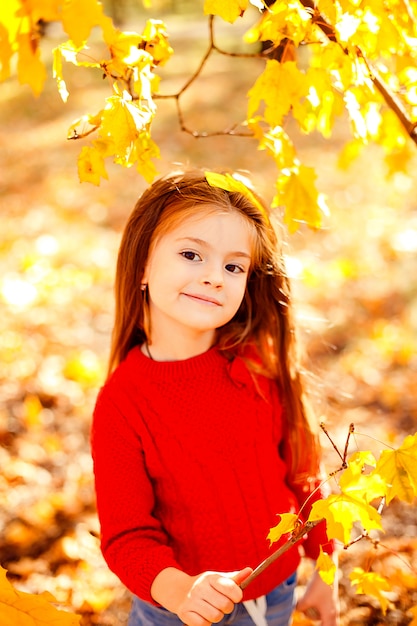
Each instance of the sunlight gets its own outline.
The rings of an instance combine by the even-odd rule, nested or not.
[[[26,308],[32,305],[38,297],[38,291],[34,285],[14,275],[5,276],[1,289],[1,293],[4,299],[9,304],[21,308]]]

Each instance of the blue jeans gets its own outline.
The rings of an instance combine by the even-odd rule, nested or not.
[[[266,619],[269,626],[287,626],[290,622],[294,606],[294,594],[296,583],[296,575],[295,573],[281,584],[276,587],[273,591],[266,595],[267,605]],[[164,609],[143,601],[134,596],[128,626],[182,626],[181,620],[174,614]],[[222,626],[236,625],[237,626],[255,626],[252,620],[243,604],[237,604],[231,614],[225,616],[218,624]]]

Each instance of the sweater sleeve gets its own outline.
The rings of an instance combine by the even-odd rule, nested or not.
[[[147,473],[140,439],[118,406],[116,405],[105,387],[99,395],[94,412],[91,439],[98,513],[101,527],[101,546],[104,557],[109,567],[134,594],[149,602],[156,604],[149,593],[153,581],[159,572],[168,567],[180,568],[168,543],[168,539],[160,523],[153,514],[154,506],[154,495],[151,481]]]

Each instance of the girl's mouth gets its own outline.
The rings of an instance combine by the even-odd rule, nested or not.
[[[208,296],[197,294],[193,294],[185,293],[182,295],[184,295],[189,298],[206,304],[218,306],[222,306],[221,302],[214,298]]]

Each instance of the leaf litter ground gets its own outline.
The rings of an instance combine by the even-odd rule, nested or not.
[[[2,221],[0,244],[2,323],[0,343],[0,495],[0,563],[8,569],[11,580],[19,589],[35,593],[47,591],[82,616],[82,625],[122,626],[126,621],[131,597],[106,567],[99,551],[91,463],[88,441],[92,407],[104,374],[112,321],[112,288],[115,260],[122,227],[145,183],[131,170],[113,167],[108,181],[98,188],[77,182],[76,160],[81,144],[65,142],[66,129],[77,116],[100,109],[106,88],[89,72],[68,70],[73,86],[68,105],[62,105],[51,81],[38,101],[12,81],[0,86],[4,126],[0,138],[0,197]],[[370,449],[376,452],[417,431],[417,232],[416,179],[404,172],[388,178],[379,149],[371,148],[347,171],[337,170],[337,154],[347,134],[347,125],[341,121],[332,140],[326,143],[317,136],[295,138],[303,162],[317,167],[321,189],[327,194],[332,213],[323,231],[316,234],[303,228],[286,244],[287,266],[292,278],[302,336],[308,352],[315,401],[334,442],[342,451],[351,421],[356,425],[351,451]],[[384,514],[386,533],[378,550],[363,541],[340,555],[342,625],[410,623],[409,608],[417,604],[417,584],[408,566],[417,567],[417,527],[415,507],[393,503]],[[218,137],[199,140],[179,131],[173,102],[160,101],[154,136],[162,148],[161,174],[175,162],[188,162],[211,169],[220,165],[250,170],[260,191],[269,201],[273,195],[274,167],[249,139]],[[236,65],[236,59],[222,58],[211,62],[196,86],[184,99],[188,127],[199,129],[222,129],[244,117],[244,96],[257,67]],[[177,57],[171,75],[166,68],[165,92],[172,92],[196,68],[204,42],[190,38],[190,32],[205,37],[204,24],[192,29],[176,17],[172,41]],[[347,576],[353,567],[368,568],[370,564],[393,582],[388,613],[384,617],[375,599],[353,593]],[[323,437],[328,472],[338,468],[338,458],[329,442]],[[308,580],[308,564],[301,569],[301,586]],[[297,623],[311,623],[298,616]]]

